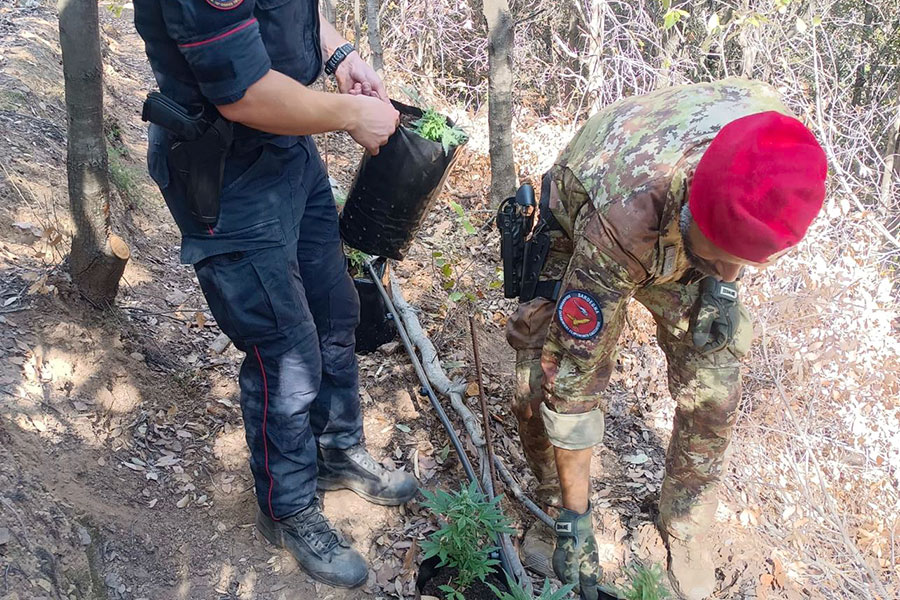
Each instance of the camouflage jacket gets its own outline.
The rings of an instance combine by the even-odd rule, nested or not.
[[[585,237],[622,269],[621,275],[630,285],[642,286],[678,280],[688,268],[678,227],[681,208],[687,201],[687,191],[694,168],[708,145],[723,126],[741,116],[772,110],[790,115],[774,88],[761,82],[738,78],[730,78],[715,82],[665,88],[646,95],[626,98],[603,109],[588,120],[560,155],[550,174],[559,197],[551,202],[554,214],[571,238]],[[579,212],[588,203],[597,210]]]

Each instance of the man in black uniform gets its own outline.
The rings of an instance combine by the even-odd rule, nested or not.
[[[354,334],[360,305],[341,249],[335,205],[325,170],[310,134],[344,130],[373,155],[396,129],[399,119],[378,76],[319,14],[316,0],[135,0],[135,21],[162,94],[191,112],[202,109],[231,132],[215,214],[197,219],[191,168],[179,163],[185,156],[172,151],[183,141],[173,131],[150,125],[148,167],[182,233],[181,261],[193,264],[210,308],[220,327],[246,355],[240,371],[241,403],[259,507],[257,526],[270,542],[289,549],[308,574],[332,586],[355,587],[367,579],[367,564],[322,515],[315,490],[349,488],[377,504],[400,505],[416,494],[416,480],[405,472],[385,470],[363,447]],[[307,88],[321,72],[325,56],[325,71],[335,75],[341,94],[328,94]]]

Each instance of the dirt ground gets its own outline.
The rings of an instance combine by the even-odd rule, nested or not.
[[[268,547],[252,527],[255,504],[237,396],[236,374],[242,355],[231,347],[217,352],[220,333],[206,307],[190,267],[178,264],[178,234],[145,170],[146,131],[139,115],[141,99],[154,84],[127,7],[119,18],[102,8],[107,126],[113,180],[115,227],[133,250],[116,307],[103,313],[82,302],[71,286],[63,259],[72,230],[66,215],[65,126],[61,66],[53,5],[34,1],[0,0],[0,337],[0,599],[344,599],[412,596],[418,543],[435,523],[415,502],[402,509],[375,507],[344,491],[325,495],[325,510],[371,562],[370,581],[358,591],[337,591],[310,581],[286,554]],[[473,380],[466,311],[449,301],[433,255],[452,256],[461,289],[480,290],[482,352],[498,452],[526,486],[533,483],[525,468],[510,410],[513,356],[503,339],[503,324],[513,305],[491,286],[499,266],[497,237],[488,223],[486,155],[466,150],[444,195],[464,206],[478,232],[467,237],[456,214],[445,204],[436,207],[407,259],[396,266],[406,297],[417,307],[451,377]],[[627,391],[629,378],[647,381],[660,374],[640,369],[647,355],[660,359],[648,321],[635,310],[633,330],[624,341],[610,404],[606,448],[597,450],[593,497],[604,566],[612,583],[622,583],[622,567],[635,561],[664,564],[665,553],[652,523],[673,407],[661,379],[637,399]],[[463,476],[427,400],[418,395],[418,384],[404,352],[394,344],[359,359],[367,441],[374,454],[396,467],[415,472],[423,487],[456,486]],[[737,490],[723,504],[717,549],[721,587],[715,598],[811,598],[815,595],[785,578],[783,562],[743,532]],[[360,152],[346,137],[330,136],[319,143],[337,185],[346,190]],[[521,530],[532,521],[515,503],[503,502]]]

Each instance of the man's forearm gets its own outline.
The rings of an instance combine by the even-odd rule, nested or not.
[[[220,113],[227,119],[265,132],[282,135],[306,135],[352,129],[357,112],[354,107],[355,97],[346,95],[329,94],[308,88],[291,78],[271,69],[265,76],[250,86],[242,99],[232,104],[218,106]]]
[[[578,450],[566,450],[558,447],[554,447],[555,456],[561,489],[563,506],[579,514],[586,512],[589,504],[590,492],[590,467],[593,448]]]
[[[336,30],[320,11],[319,13],[320,29],[320,39],[323,55],[323,60],[328,60],[337,48],[348,41],[340,34]]]

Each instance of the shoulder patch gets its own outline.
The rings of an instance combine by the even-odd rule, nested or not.
[[[243,3],[243,0],[206,0],[207,3],[213,7],[220,10],[231,10],[237,7]]]
[[[557,305],[557,319],[564,330],[577,339],[586,340],[594,338],[601,330],[603,323],[602,312],[598,301],[588,292],[581,290],[569,290],[561,298]]]

